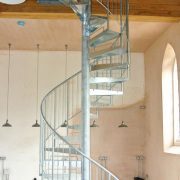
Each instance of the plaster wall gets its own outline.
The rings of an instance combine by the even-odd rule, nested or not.
[[[35,123],[36,105],[36,61],[37,53],[28,51],[13,51],[11,58],[10,84],[9,107],[9,122],[14,126],[11,128],[0,128],[0,156],[4,156],[8,159],[5,162],[6,166],[9,170],[10,176],[10,180],[31,180],[35,177],[39,176],[38,168],[39,160],[39,128],[32,128],[31,126]],[[40,52],[39,81],[39,107],[42,98],[54,87],[65,79],[65,52]],[[8,57],[7,52],[0,52],[0,82],[1,86],[0,91],[0,123],[3,124],[6,119],[6,103],[7,81],[7,67]],[[80,62],[81,56],[79,52],[71,52],[68,56],[69,61],[68,66],[68,76],[69,76],[80,70]]]
[[[169,42],[172,45],[175,51],[178,64],[180,68],[180,49],[179,51],[180,43],[180,23],[176,23],[170,27],[167,31],[158,38],[154,43],[145,53],[145,80],[146,84],[145,86],[146,118],[146,142],[145,146],[146,164],[146,173],[149,177],[148,180],[180,180],[180,156],[176,155],[168,154],[163,152],[163,136],[162,101],[162,64],[166,47]]]
[[[91,144],[92,142],[91,151],[92,155],[96,160],[104,165],[105,163],[104,161],[100,161],[99,158],[101,156],[107,156],[107,163],[106,161],[107,168],[117,175],[120,179],[125,180],[133,180],[134,176],[138,176],[138,163],[136,159],[136,155],[144,155],[144,121],[145,123],[144,114],[144,109],[140,109],[140,106],[143,105],[143,102],[140,102],[126,108],[116,109],[101,109],[99,112],[99,118],[97,124],[100,126],[96,128],[91,128]],[[128,126],[128,128],[117,128],[123,120]],[[144,163],[142,169],[140,166],[140,172],[139,176],[142,176],[142,170],[144,167]]]
[[[11,128],[0,128],[0,156],[8,157],[5,163],[7,168],[9,169],[10,176],[10,180],[32,180],[35,176],[39,180],[38,176],[39,144],[39,128],[31,128],[32,124],[35,123],[36,103],[36,63],[37,53],[34,51],[12,51],[11,60],[10,83],[9,108],[9,122],[14,126]],[[107,112],[101,113],[101,118],[106,120],[99,123],[103,123],[105,128],[100,128],[99,136],[100,141],[94,142],[95,153],[94,154],[95,158],[103,154],[104,154],[113,159],[108,166],[112,171],[128,180],[128,178],[133,176],[135,172],[135,165],[136,167],[134,155],[142,152],[142,141],[136,145],[134,141],[132,142],[130,151],[128,154],[125,146],[129,147],[128,142],[133,136],[133,130],[130,134],[130,129],[122,130],[122,131],[116,127],[122,120],[118,118],[122,114],[117,110],[113,111],[109,110]],[[65,52],[60,52],[46,51],[40,53],[39,80],[39,106],[42,99],[51,89],[64,80],[65,76]],[[0,124],[3,124],[6,120],[6,109],[7,77],[7,73],[8,51],[0,51]],[[139,79],[140,89],[144,88],[144,74],[143,65],[144,57],[142,53],[132,53],[132,69],[131,77],[133,78],[128,82],[134,82],[132,79],[136,77]],[[81,52],[68,52],[68,67],[67,74],[70,76],[80,70]],[[106,131],[109,133],[108,140],[104,145],[104,147],[108,147],[109,151],[103,151],[105,150],[100,142],[106,138]],[[135,133],[137,129],[142,127],[141,124],[134,125],[132,119],[132,125]],[[137,97],[134,102],[141,100],[144,95],[144,91],[142,94],[135,96]],[[135,119],[140,117],[139,113],[133,114],[133,111],[130,118]],[[128,111],[123,116],[128,122]],[[114,121],[114,117],[112,113],[116,113],[116,121]],[[112,120],[112,128],[107,129]],[[135,71],[136,65],[141,71]],[[136,142],[140,135],[139,133],[136,137]],[[136,106],[134,111],[138,111]],[[108,119],[105,118],[107,114]],[[95,147],[97,143],[99,146]],[[134,164],[131,166],[131,162]],[[126,163],[126,158],[128,159]]]

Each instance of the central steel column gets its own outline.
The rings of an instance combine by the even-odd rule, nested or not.
[[[82,146],[82,150],[85,155],[89,157],[90,155],[90,106],[89,87],[89,45],[88,47],[89,41],[89,29],[90,9],[90,1],[85,1],[88,3],[86,5],[82,5],[82,90],[81,101],[82,115],[81,119],[82,131],[82,138],[81,136],[82,142],[81,140]],[[89,161],[85,158],[83,158],[82,173],[82,179],[85,180],[90,180],[90,176]]]

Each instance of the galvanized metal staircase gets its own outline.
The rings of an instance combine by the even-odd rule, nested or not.
[[[44,180],[53,180],[57,179],[68,180],[85,180],[82,175],[84,173],[82,167],[85,160],[89,164],[88,168],[90,173],[86,179],[97,180],[118,180],[119,178],[94,160],[82,152],[81,147],[82,126],[80,118],[82,104],[81,103],[81,94],[82,72],[80,71],[70,77],[49,92],[44,98],[41,105],[41,130],[40,153],[40,174]],[[89,46],[90,55],[89,60],[90,67],[89,71],[90,75],[90,89],[89,93],[91,98],[91,107],[94,107],[89,117],[93,120],[98,119],[98,115],[97,108],[112,105],[114,96],[123,94],[123,83],[128,80],[129,72],[129,46],[128,23],[128,2],[120,1],[120,10],[125,9],[125,13],[122,12],[118,13],[119,17],[119,32],[111,30],[109,22],[109,16],[112,14],[110,10],[110,2],[98,1],[107,12],[106,16],[93,15],[90,17],[89,28],[90,35]],[[39,0],[40,3],[56,4],[63,4],[72,8],[75,13],[82,19],[82,7],[87,4],[78,1],[60,0]]]

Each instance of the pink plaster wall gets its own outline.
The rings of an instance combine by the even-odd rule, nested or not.
[[[171,26],[166,32],[157,39],[154,43],[145,53],[145,80],[146,88],[145,86],[146,106],[146,130],[145,128],[146,136],[145,152],[146,160],[146,173],[149,177],[148,180],[180,180],[180,155],[176,155],[168,154],[163,152],[163,130],[162,107],[162,81],[161,77],[162,63],[167,43],[170,43],[174,48],[176,55],[178,64],[180,60],[180,23],[176,23]]]
[[[144,144],[144,111],[138,107],[143,103],[139,103],[123,109],[99,109],[99,119],[96,123],[100,126],[97,128],[91,128],[91,146],[92,150],[91,151],[92,157],[98,160],[98,157],[103,155],[108,157],[107,163],[107,167],[121,179],[124,180],[132,180],[135,175],[137,175],[137,166],[136,155],[143,154]],[[129,127],[127,128],[118,128],[122,121],[125,121]]]

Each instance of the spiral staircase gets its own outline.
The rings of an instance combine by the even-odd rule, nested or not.
[[[82,167],[83,161],[87,161],[90,167],[88,167],[90,174],[87,179],[96,180],[118,180],[119,178],[93,159],[84,154],[81,148],[82,125],[80,120],[81,114],[82,102],[81,98],[82,72],[80,71],[67,79],[50,91],[44,98],[41,105],[41,127],[40,132],[41,136],[40,141],[40,174],[43,180],[85,180],[82,175],[83,171]],[[120,0],[118,4],[119,8],[115,8],[116,1],[102,1],[98,0],[98,4],[105,10],[105,15],[91,15],[89,25],[89,54],[90,92],[89,90],[91,109],[90,114],[90,118],[93,123],[90,127],[96,127],[94,122],[98,120],[98,108],[101,107],[113,106],[113,98],[123,94],[123,84],[128,80],[129,74],[129,46],[128,23],[128,2],[124,0]],[[78,16],[82,21],[82,6],[86,6],[86,3],[73,0],[40,0],[37,2],[52,5],[64,5],[70,7]],[[119,31],[115,31],[111,29],[110,18],[115,18],[119,26]]]

